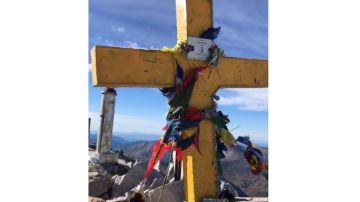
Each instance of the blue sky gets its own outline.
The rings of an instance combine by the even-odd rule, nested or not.
[[[176,44],[176,17],[175,0],[89,0],[89,50],[95,45],[102,45],[120,47],[154,49],[159,49],[163,46],[172,46]],[[215,43],[225,50],[225,56],[245,58],[268,59],[268,0],[213,0],[214,8],[214,27],[221,26],[221,31]],[[165,99],[160,93],[158,89],[152,88],[117,88],[116,113],[114,123],[114,134],[136,133],[160,136],[162,127],[165,123],[165,114],[168,108]],[[267,88],[263,89],[221,89],[217,94],[222,97],[219,102],[219,107],[224,113],[229,115],[230,120],[229,127],[231,129],[239,125],[241,126],[233,132],[234,136],[243,135],[250,135],[251,139],[260,144],[267,144],[268,128]],[[91,131],[97,131],[99,123],[98,115],[100,104],[101,88],[95,88],[91,86],[91,75],[89,71],[89,115],[92,119]]]

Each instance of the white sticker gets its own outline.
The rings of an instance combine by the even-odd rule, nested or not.
[[[188,37],[188,44],[193,46],[194,48],[194,50],[187,53],[187,58],[189,59],[193,59],[203,61],[207,61],[209,58],[210,57],[209,48],[215,45],[215,44],[212,40],[200,38],[192,37]]]

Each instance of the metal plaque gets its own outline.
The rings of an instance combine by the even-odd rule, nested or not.
[[[194,47],[194,50],[187,53],[187,58],[189,59],[193,59],[203,61],[207,61],[209,58],[210,57],[209,48],[215,45],[215,44],[212,40],[200,38],[192,37],[188,37],[188,44]]]

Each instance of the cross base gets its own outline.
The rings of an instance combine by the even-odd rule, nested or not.
[[[91,162],[100,164],[109,163],[117,163],[119,155],[118,153],[99,153],[93,152],[90,157],[91,161]]]

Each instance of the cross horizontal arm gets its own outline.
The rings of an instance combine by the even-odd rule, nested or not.
[[[96,46],[91,50],[93,86],[114,87],[165,87],[173,85],[175,81],[176,70],[175,66],[174,57],[172,53],[155,50],[148,50],[110,47],[100,46]]]
[[[219,74],[216,73],[216,70],[213,70],[212,76],[219,79],[218,83],[220,88],[232,87],[245,88],[255,88],[268,87],[268,62],[269,61],[265,60],[234,58],[225,57],[220,59],[219,68]]]

